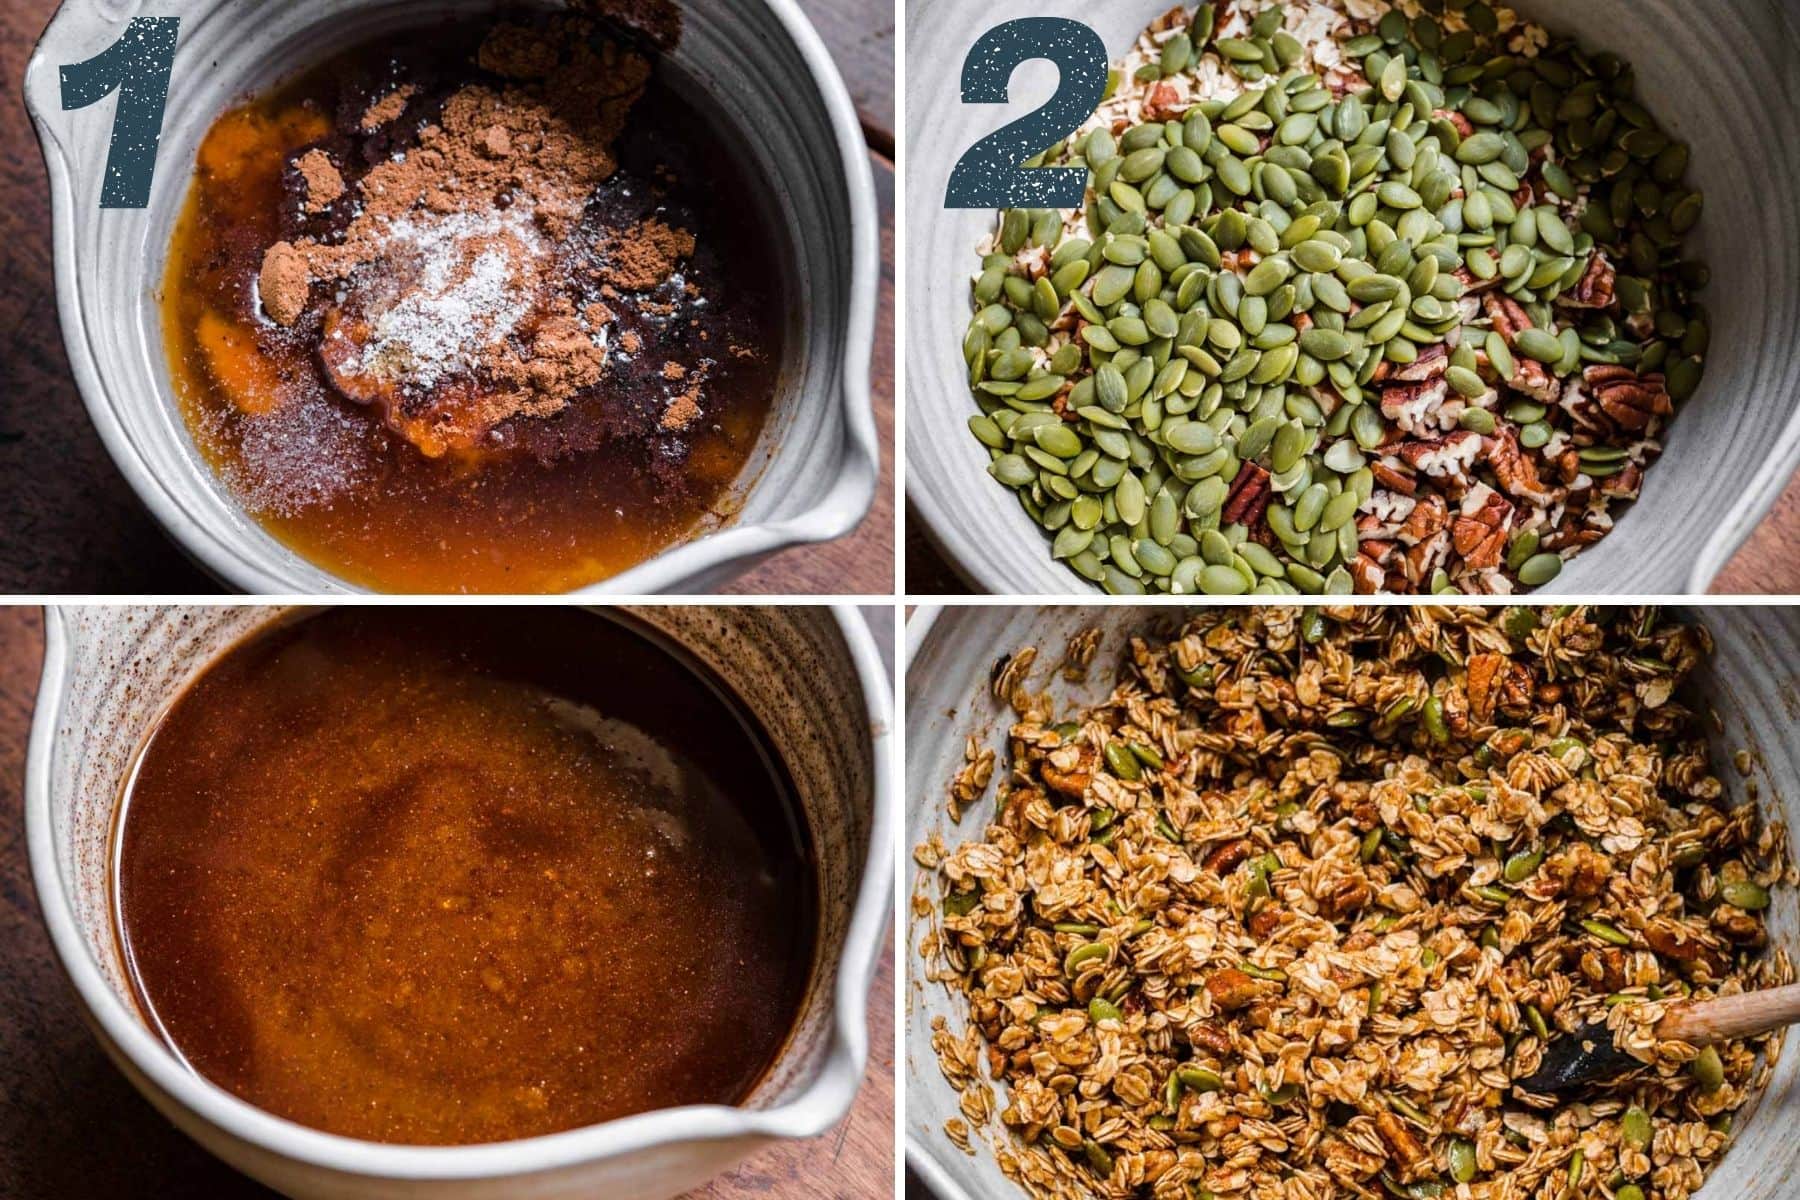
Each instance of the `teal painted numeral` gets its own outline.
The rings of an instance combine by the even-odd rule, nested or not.
[[[101,53],[83,62],[60,67],[61,107],[66,111],[89,107],[116,90],[118,94],[100,200],[101,208],[144,208],[148,202],[180,23],[175,17],[137,18],[130,20],[119,39]]]

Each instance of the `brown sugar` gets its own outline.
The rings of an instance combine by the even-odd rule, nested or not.
[[[346,187],[344,179],[323,149],[313,149],[302,155],[295,164],[301,175],[306,190],[305,211],[309,214],[317,214],[325,211],[331,204],[344,195]]]
[[[644,221],[622,237],[610,241],[602,250],[608,264],[602,274],[609,284],[626,291],[643,291],[654,287],[668,279],[681,259],[693,254],[696,242],[692,234],[669,226],[654,218]]]

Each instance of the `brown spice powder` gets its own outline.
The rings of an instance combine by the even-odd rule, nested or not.
[[[657,286],[669,277],[680,260],[692,254],[696,243],[691,233],[670,227],[653,217],[642,222],[622,237],[611,240],[602,249],[608,264],[601,274],[607,282],[624,291],[642,291]]]
[[[384,96],[364,112],[359,122],[360,127],[366,131],[375,129],[397,118],[403,113],[408,102],[417,90],[413,84],[405,84]]]
[[[346,185],[342,176],[325,151],[321,149],[313,149],[302,155],[295,165],[301,176],[306,190],[305,210],[309,215],[323,212],[334,202],[345,194]]]

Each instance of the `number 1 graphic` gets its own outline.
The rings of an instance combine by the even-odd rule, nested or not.
[[[118,40],[101,53],[83,62],[60,67],[61,100],[64,111],[86,108],[116,90],[118,94],[100,200],[101,208],[142,208],[147,206],[177,39],[179,17],[141,18],[131,19]]]

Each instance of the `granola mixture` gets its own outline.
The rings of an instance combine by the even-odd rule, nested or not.
[[[1674,408],[1698,387],[1710,322],[1692,294],[1708,281],[1706,266],[1680,257],[1703,200],[1684,178],[1689,154],[1636,99],[1631,66],[1478,0],[1223,0],[1159,16],[1118,65],[1108,97],[1082,127],[1029,163],[1085,167],[1089,185],[1081,209],[1008,209],[982,244],[963,353],[979,412],[968,421],[999,479],[1052,538],[1052,556],[1111,593],[1508,593],[1548,582],[1575,553],[1611,531],[1615,507],[1636,497]]]
[[[1011,1136],[993,1139],[1000,1167],[1034,1197],[1379,1197],[1687,1197],[1728,1148],[1732,1116],[1768,1078],[1779,1037],[1698,1048],[1650,1035],[1667,999],[1721,995],[1793,980],[1787,953],[1769,950],[1763,918],[1771,887],[1794,884],[1784,826],[1759,822],[1754,802],[1731,808],[1710,765],[1701,717],[1680,699],[1681,681],[1711,649],[1707,632],[1642,609],[1236,608],[1192,616],[1171,639],[1133,639],[1107,701],[1061,717],[1026,684],[1034,649],[1000,662],[994,691],[1016,711],[1004,762],[972,743],[951,797],[952,817],[993,814],[983,834],[951,850],[936,840],[914,851],[941,893],[915,902],[933,926],[920,945],[931,975],[967,999],[967,1032],[937,1023],[933,1042],[964,1114],[945,1131],[960,1147],[997,1115]],[[1549,1037],[1603,1019],[1642,1068],[1561,1102],[1513,1086],[1537,1067]],[[1071,644],[1072,670],[1095,656],[1097,634]]]

